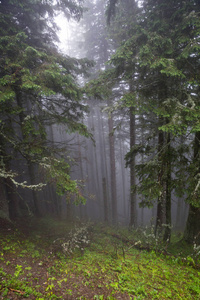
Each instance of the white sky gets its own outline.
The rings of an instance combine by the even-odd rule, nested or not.
[[[70,23],[63,14],[61,14],[57,16],[55,20],[56,20],[56,22],[60,28],[59,33],[58,31],[58,36],[60,40],[60,43],[58,45],[61,51],[66,54],[69,55],[70,55]]]
[[[85,57],[85,53],[83,45],[84,41],[83,36],[83,30],[81,23],[76,21],[72,19],[68,20],[63,14],[58,15],[55,20],[60,29],[58,33],[58,36],[61,42],[57,44],[59,48],[63,53],[68,55],[72,57],[81,58]]]

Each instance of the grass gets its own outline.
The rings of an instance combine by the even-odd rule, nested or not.
[[[113,299],[200,299],[200,271],[198,267],[199,261],[192,256],[192,249],[176,238],[166,250],[166,245],[159,246],[152,240],[150,245],[150,233],[143,235],[139,232],[129,231],[127,229],[106,227],[102,225],[94,225],[90,224],[86,231],[79,228],[86,228],[86,224],[69,224],[59,221],[44,219],[35,221],[29,226],[21,226],[17,228],[0,230],[0,299],[35,299],[39,300],[46,299],[94,299],[98,300]],[[74,242],[66,247],[61,246],[69,240]],[[146,247],[149,251],[137,249],[138,245],[142,248]]]

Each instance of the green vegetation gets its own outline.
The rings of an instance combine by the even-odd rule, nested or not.
[[[200,75],[200,2],[196,0],[181,1],[147,0],[142,1],[130,0],[0,0],[0,223],[0,299],[200,299],[199,271],[200,267]],[[78,41],[78,48],[82,48],[77,57],[87,56],[83,59],[73,58],[59,51],[56,18],[63,16],[77,20],[84,16],[85,23],[77,27],[75,36]],[[114,226],[75,222],[75,214],[85,219],[92,218],[104,221]],[[46,215],[60,218],[65,215],[72,223],[39,218]],[[185,225],[183,234],[176,235],[172,230],[172,223],[181,231]],[[150,224],[150,217],[154,228],[136,228],[140,224]],[[88,199],[87,206],[74,209],[72,204],[85,204]],[[115,226],[120,222],[129,225],[129,229]],[[140,208],[153,208],[152,213],[148,214]],[[105,11],[111,28],[106,28]],[[129,175],[124,169],[124,156],[126,165],[130,170]],[[68,46],[71,56],[73,48],[70,41]],[[88,6],[88,14],[84,15],[85,9],[84,5]],[[89,83],[84,82],[90,73]],[[102,102],[97,107],[98,97]]]
[[[87,59],[81,60],[71,58],[59,52],[55,44],[57,39],[57,27],[55,23],[55,16],[61,12],[69,17],[79,19],[83,13],[82,1],[47,1],[29,0],[23,1],[1,0],[0,5],[0,47],[1,51],[0,68],[0,188],[2,196],[0,200],[0,214],[2,219],[8,219],[21,216],[20,207],[13,207],[13,203],[20,203],[16,199],[16,194],[20,196],[19,188],[30,189],[33,199],[33,213],[40,217],[42,210],[37,192],[49,184],[54,186],[59,196],[64,195],[74,194],[77,202],[86,201],[81,194],[79,183],[70,177],[70,168],[73,160],[66,153],[66,145],[61,147],[59,142],[56,146],[49,132],[54,124],[65,126],[66,131],[72,133],[76,132],[89,138],[90,134],[80,120],[87,109],[81,102],[82,94],[77,78],[86,75],[88,69],[92,64]],[[20,179],[21,169],[20,164],[22,160],[26,167],[24,177]],[[24,202],[29,206],[28,196]],[[17,168],[13,167],[12,162],[18,164]],[[8,192],[11,197],[6,197]],[[11,210],[7,209],[10,205]],[[43,175],[39,176],[42,171]]]
[[[0,234],[1,241],[0,252],[1,267],[0,272],[0,298],[6,299],[84,299],[200,299],[200,273],[199,269],[200,257],[198,253],[194,251],[192,246],[185,245],[181,240],[181,236],[173,235],[170,247],[166,244],[158,242],[152,232],[144,229],[129,231],[123,228],[107,227],[103,225],[83,224],[77,221],[76,225],[45,219],[33,222],[34,226],[17,226],[19,229],[4,229]],[[65,244],[72,241],[70,251],[66,251]]]

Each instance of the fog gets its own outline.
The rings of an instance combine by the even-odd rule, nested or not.
[[[130,129],[128,123],[127,109],[121,109],[120,113],[116,111],[110,113],[114,105],[119,101],[127,87],[125,81],[121,86],[116,87],[113,91],[112,99],[105,101],[99,99],[91,98],[87,101],[89,112],[83,120],[84,123],[92,134],[94,141],[90,139],[74,134],[70,145],[67,146],[71,155],[73,153],[74,164],[71,171],[72,178],[81,182],[83,195],[86,199],[86,204],[73,205],[73,200],[66,204],[65,198],[62,199],[62,217],[76,217],[83,219],[97,221],[116,222],[123,225],[128,225],[130,221],[130,168],[126,167],[125,156],[130,148]],[[63,16],[59,16],[56,20],[60,28],[59,34],[60,42],[58,45],[62,52],[68,55],[72,55],[78,58],[87,57],[95,61],[95,66],[91,71],[91,78],[101,70],[107,69],[106,60],[115,50],[112,44],[108,46],[108,30],[103,12],[103,5],[97,15],[96,20],[92,22],[93,30],[90,22],[91,14],[102,5],[100,1],[92,2],[86,4],[90,6],[88,11],[83,16],[83,20],[78,23],[71,21],[67,21]],[[188,213],[188,206],[182,198],[178,198],[173,194],[172,203],[172,224],[173,228],[180,231],[184,229]],[[156,200],[152,203],[151,207],[141,207],[142,196],[137,195],[136,213],[137,217],[137,226],[149,226],[155,224],[157,207]],[[56,141],[65,143],[65,139],[71,139],[71,134],[68,138],[65,132],[65,128],[59,128],[54,125],[53,130]],[[97,30],[100,37],[96,45],[92,44],[88,46],[86,41],[90,35],[95,39],[93,31]],[[111,183],[113,174],[116,181],[116,203],[113,204]],[[141,135],[145,135],[138,119],[137,130],[137,139],[140,143]],[[111,170],[111,154],[111,137],[113,137],[114,159],[114,170]],[[115,221],[113,219],[113,205],[116,205],[117,211],[117,216]],[[139,154],[135,159],[139,164],[142,158]],[[112,118],[112,127],[109,127],[109,123]],[[104,48],[102,53],[102,43]],[[150,132],[146,129],[147,134]],[[70,210],[70,216],[69,215],[68,210]],[[101,41],[105,38],[104,42]]]
[[[190,188],[199,184],[187,182],[194,163],[195,143],[198,139],[192,117],[185,120],[185,109],[194,108],[198,93],[196,84],[183,81],[188,71],[184,70],[184,76],[169,73],[174,57],[165,62],[162,56],[158,66],[149,58],[152,47],[147,54],[148,34],[137,39],[141,32],[134,36],[137,25],[146,26],[150,30],[143,15],[154,13],[143,6],[143,1],[128,1],[123,7],[119,1],[112,13],[112,6],[102,0],[87,0],[84,5],[87,9],[71,10],[72,18],[58,6],[55,13],[40,16],[41,27],[35,34],[32,23],[26,29],[30,45],[19,44],[25,49],[19,51],[18,63],[23,52],[23,71],[19,80],[9,87],[11,91],[9,98],[14,92],[13,105],[7,115],[6,105],[2,112],[4,130],[1,136],[1,145],[2,169],[8,172],[1,184],[5,199],[9,198],[6,208],[12,219],[27,215],[52,215],[66,220],[81,219],[136,227],[155,225],[159,222],[182,232],[188,216]],[[25,21],[18,16],[17,24],[23,26]],[[8,80],[6,76],[17,75],[18,70],[11,75],[5,74],[5,87]],[[46,31],[41,29],[44,20],[46,20]],[[195,60],[197,55],[193,53],[188,57]],[[179,83],[180,96],[175,89]],[[166,70],[158,69],[171,66]],[[56,40],[56,32],[60,41]],[[12,188],[16,185],[17,192]],[[181,112],[177,116],[178,108]],[[42,36],[36,39],[37,34]]]

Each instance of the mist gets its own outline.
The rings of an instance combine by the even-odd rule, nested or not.
[[[1,142],[2,174],[1,181],[3,214],[8,220],[34,215],[40,217],[48,215],[67,220],[79,219],[133,227],[155,226],[156,230],[165,225],[171,229],[183,232],[192,209],[198,207],[196,198],[199,190],[198,175],[194,170],[198,167],[199,143],[196,117],[192,110],[198,104],[198,84],[190,81],[186,69],[179,67],[179,57],[174,54],[168,39],[158,54],[161,33],[154,37],[154,31],[146,19],[155,17],[149,2],[128,1],[123,7],[120,1],[114,4],[100,0],[96,1],[88,0],[83,4],[63,9],[63,3],[55,5],[50,14],[50,6],[46,13],[42,2],[38,10],[41,14],[38,27],[34,27],[34,17],[21,35],[26,20],[23,10],[16,21],[12,20],[19,30],[15,43],[23,46],[17,48],[8,42],[4,51],[12,64],[11,71],[2,72],[3,88],[2,125]],[[187,55],[193,65],[198,56],[195,49]],[[4,70],[10,70],[6,59],[3,63]],[[15,13],[15,8],[11,8],[11,13]],[[7,99],[12,101],[6,106]],[[154,6],[155,14],[158,8]],[[170,17],[166,14],[166,21]],[[5,5],[3,0],[1,8]],[[152,40],[147,37],[152,35]]]

